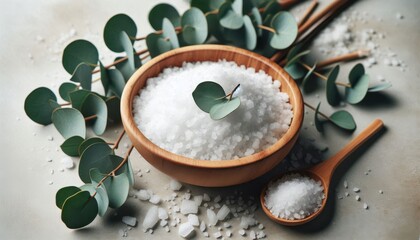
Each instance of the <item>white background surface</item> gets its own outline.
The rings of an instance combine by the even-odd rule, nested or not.
[[[59,172],[64,154],[58,149],[63,140],[53,126],[42,127],[28,119],[23,110],[24,99],[35,87],[46,86],[56,90],[61,83],[69,78],[61,65],[61,52],[67,43],[78,38],[84,38],[94,43],[108,60],[111,55],[102,41],[103,26],[110,17],[118,13],[126,13],[136,21],[139,31],[138,36],[145,35],[152,30],[147,21],[148,10],[160,1],[103,1],[95,0],[89,1],[49,0],[31,1],[2,1],[0,12],[0,98],[1,108],[0,127],[1,133],[0,144],[2,165],[0,169],[0,239],[116,239],[121,238],[117,230],[126,228],[120,221],[123,215],[136,216],[141,223],[149,204],[141,203],[135,199],[130,199],[120,210],[108,212],[107,216],[97,219],[88,227],[77,231],[67,229],[60,219],[60,211],[55,207],[54,198],[56,191],[63,186],[81,184],[76,169]],[[420,175],[419,171],[420,119],[420,104],[419,49],[420,33],[418,12],[420,1],[411,0],[399,1],[368,0],[356,2],[351,10],[366,11],[373,16],[382,17],[383,21],[369,21],[361,28],[372,28],[386,33],[386,37],[380,44],[395,51],[401,59],[409,65],[406,72],[385,66],[379,58],[380,64],[367,71],[374,76],[380,73],[394,85],[375,107],[359,106],[345,108],[352,112],[358,125],[357,134],[375,118],[382,118],[388,128],[377,140],[362,152],[352,156],[349,164],[337,173],[338,193],[343,194],[342,180],[347,179],[351,187],[356,186],[361,188],[362,202],[354,201],[354,193],[350,198],[338,200],[336,195],[332,195],[328,212],[311,224],[297,228],[284,227],[271,222],[259,208],[256,218],[266,226],[265,231],[269,239],[418,239],[420,223]],[[164,188],[169,182],[170,178],[154,169],[135,152],[131,157],[135,169],[142,169],[143,177],[137,179],[136,188],[148,188],[165,197],[172,193]],[[213,195],[230,195],[235,190],[244,191],[246,195],[258,196],[260,187],[270,176],[275,175],[275,171],[264,178],[236,187],[214,189],[186,186],[194,195],[209,191]],[[141,225],[128,232],[128,239],[178,239],[176,228],[167,233],[160,228],[152,235],[142,232]],[[330,148],[328,155],[332,154],[352,138],[329,126],[323,138]],[[187,7],[187,1],[170,1],[182,13]],[[108,131],[105,137],[111,141],[117,137],[121,127]],[[312,111],[305,118],[305,125],[312,133]],[[396,12],[402,12],[404,20],[396,21]],[[238,228],[233,227],[234,239],[242,239],[237,233]],[[72,28],[78,33],[73,37],[67,37]],[[369,203],[369,210],[363,210],[362,201]],[[313,96],[306,99],[311,102],[316,102]],[[369,169],[373,170],[367,177],[364,173]],[[48,136],[53,136],[54,141],[47,141]],[[379,188],[385,191],[383,195],[378,193]],[[47,162],[47,158],[52,158],[53,162]],[[150,169],[151,173],[145,173],[145,169]],[[40,41],[36,38],[42,37],[45,41]],[[125,137],[123,143],[129,142]],[[127,149],[121,147],[123,153]]]

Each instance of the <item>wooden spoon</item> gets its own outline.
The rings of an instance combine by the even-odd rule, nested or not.
[[[277,217],[272,214],[265,204],[265,197],[268,186],[269,185],[265,186],[261,193],[260,198],[262,208],[267,216],[274,221],[284,225],[293,226],[300,225],[308,222],[312,220],[318,216],[324,208],[326,204],[332,175],[339,164],[347,157],[362,145],[370,138],[378,132],[383,126],[383,122],[380,119],[376,119],[365,129],[356,137],[342,149],[331,158],[311,168],[304,170],[296,171],[295,173],[308,176],[312,178],[321,182],[324,188],[325,197],[322,202],[321,206],[319,210],[305,218],[301,219],[290,220]],[[289,173],[287,173],[275,178],[278,179]]]

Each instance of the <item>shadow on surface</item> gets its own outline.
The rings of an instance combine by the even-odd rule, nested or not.
[[[372,93],[368,93],[362,102],[360,102],[357,106],[363,109],[372,110],[380,108],[393,108],[398,106],[399,104],[397,99],[393,96],[384,92],[374,92]]]

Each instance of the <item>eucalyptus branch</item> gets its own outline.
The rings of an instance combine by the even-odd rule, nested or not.
[[[116,142],[115,142],[113,147],[112,150],[118,149],[119,144],[122,139],[123,135],[124,137],[125,131],[124,129],[121,134],[119,136]]]
[[[320,74],[319,72],[313,71],[314,74],[320,78],[326,81],[329,79],[324,75]],[[351,88],[351,85],[346,83],[339,82],[335,82],[336,85],[343,86],[349,88]],[[310,66],[304,63],[299,61],[299,65],[300,63],[304,68],[308,70],[308,71],[312,69]]]
[[[319,111],[318,110],[318,114],[324,118],[330,121],[331,121],[331,118],[326,115],[323,113]],[[316,108],[312,106],[305,102],[304,101],[304,105],[311,109],[311,110],[316,111]]]
[[[275,29],[271,28],[267,26],[262,25],[258,25],[258,28],[269,31],[269,32],[276,33]]]
[[[369,56],[370,52],[369,50],[358,50],[356,51],[338,56],[322,61],[317,64],[317,68],[321,69],[333,64],[340,62],[352,61],[353,60],[364,58],[368,56]]]
[[[68,106],[72,104],[71,102],[68,102],[60,104],[61,108],[63,106]]]
[[[107,69],[112,67],[113,66],[117,65],[119,63],[123,62],[128,59],[127,55],[126,57],[123,57],[116,61],[104,67]],[[141,50],[135,53],[135,55],[141,55],[148,52],[148,49],[144,49],[142,50]],[[100,72],[100,69],[97,69],[92,72],[92,74],[94,74]]]
[[[137,37],[139,38],[134,37],[130,37],[131,40],[140,41],[140,40],[144,40],[148,37],[147,36],[143,36],[141,37]],[[179,27],[175,27],[176,34],[177,33],[182,32],[182,27],[178,26]],[[163,34],[163,30],[158,30],[153,33],[155,34],[159,34],[157,35]]]
[[[309,7],[308,8],[303,15],[298,24],[299,27],[303,25],[308,19],[312,14],[318,5],[318,0],[313,0]]]
[[[94,115],[87,117],[84,118],[85,121],[89,121],[93,119],[96,119],[97,117],[96,113],[95,115]]]
[[[231,91],[233,92],[230,92],[227,96],[226,94],[226,98],[229,98],[229,102],[231,100],[235,91],[237,91],[238,88],[239,90],[240,84],[239,84]]]

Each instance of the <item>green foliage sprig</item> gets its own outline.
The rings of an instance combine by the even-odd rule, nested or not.
[[[299,2],[299,0],[284,0],[280,2],[273,0],[191,0],[191,8],[181,15],[171,4],[158,4],[149,12],[148,21],[156,31],[144,36],[137,36],[137,25],[128,15],[119,14],[110,18],[104,27],[103,36],[104,41],[109,50],[118,53],[125,53],[125,56],[115,58],[113,63],[106,65],[100,61],[97,48],[87,40],[76,40],[67,45],[63,52],[62,63],[65,70],[70,74],[69,81],[61,84],[57,91],[64,102],[58,100],[54,92],[46,87],[37,88],[30,93],[25,100],[24,108],[28,117],[35,122],[44,125],[53,124],[64,138],[61,148],[64,153],[70,156],[80,157],[78,173],[84,185],[63,187],[56,193],[56,205],[62,210],[61,217],[64,223],[70,228],[79,228],[88,225],[98,215],[103,216],[109,207],[117,208],[125,202],[130,188],[134,181],[129,158],[133,146],[124,157],[116,156],[115,152],[123,135],[123,133],[113,145],[98,136],[102,135],[110,124],[120,122],[120,98],[127,81],[149,56],[152,58],[170,50],[183,46],[215,42],[245,48],[270,58],[280,49],[289,54],[280,63],[303,88],[311,82],[314,75],[327,81],[326,91],[328,103],[336,105],[342,100],[336,86],[345,86],[345,100],[355,105],[362,100],[367,93],[384,90],[391,85],[385,84],[368,87],[369,78],[359,64],[351,71],[348,84],[341,84],[336,81],[339,69],[335,67],[327,77],[315,71],[322,69],[315,64],[311,68],[302,60],[310,51],[303,51],[298,36],[303,33],[300,21],[299,28],[292,14],[284,10]],[[204,110],[209,112],[212,118],[221,119],[238,107],[240,103],[239,98],[232,97],[234,90],[228,95],[220,88],[213,93],[208,85],[196,89],[194,98]],[[315,117],[316,128],[321,130],[319,116],[341,128],[349,130],[355,129],[356,125],[351,115],[343,110],[335,112],[330,116],[321,113],[317,105]],[[148,49],[134,49],[134,41],[145,41]],[[92,84],[101,82],[103,88],[102,92],[92,92]],[[90,126],[96,136],[87,136],[86,125]],[[205,99],[206,93],[211,93],[212,99]]]

